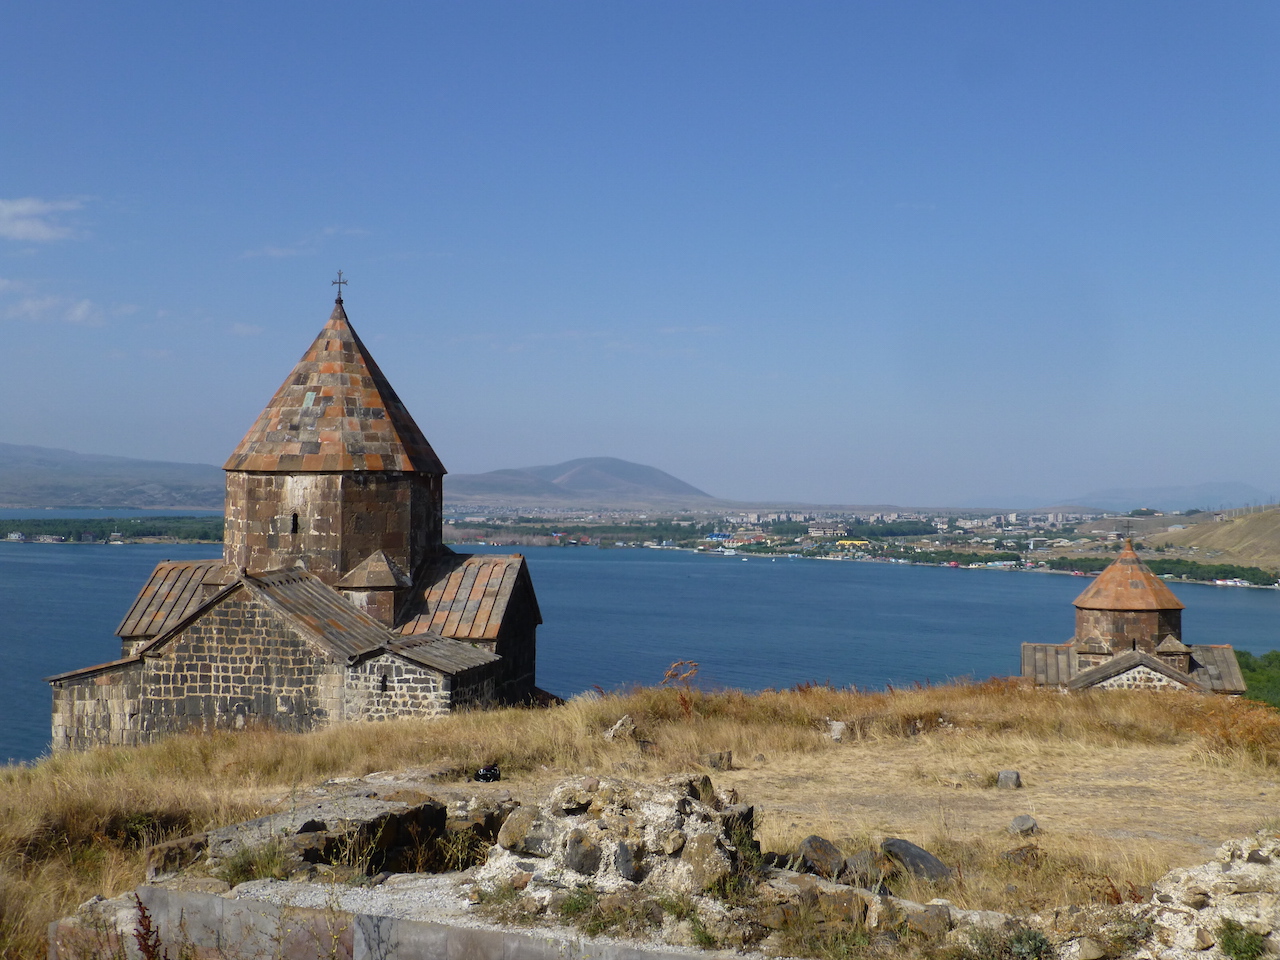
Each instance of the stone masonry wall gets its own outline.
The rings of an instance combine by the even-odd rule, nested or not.
[[[380,548],[407,572],[412,573],[428,554],[440,549],[441,479],[432,475],[376,472],[339,474],[276,474],[228,472],[224,556],[227,562],[255,573],[291,568],[303,557],[309,571],[331,584]]]
[[[1154,655],[1156,645],[1166,636],[1171,634],[1181,640],[1181,611],[1116,611],[1077,609],[1075,638],[1079,641],[1097,637],[1110,647],[1111,653],[1120,653],[1135,649]]]
[[[58,685],[53,690],[51,750],[82,749],[97,745],[125,745],[136,743],[137,719],[141,709],[142,691],[142,664],[129,664]]]
[[[1156,690],[1185,690],[1184,686],[1163,675],[1144,666],[1139,665],[1107,680],[1094,684],[1095,688],[1108,689]]]
[[[341,700],[321,697],[323,674],[342,671],[341,665],[332,663],[298,634],[279,616],[243,590],[233,593],[175,637],[160,657],[147,659],[144,680],[145,699],[141,723],[142,734],[166,733],[185,728],[239,728],[255,720],[286,730],[308,730],[341,714]]]
[[[233,593],[174,638],[160,655],[96,675],[62,683],[54,689],[53,749],[83,749],[100,744],[134,745],[153,742],[170,733],[191,729],[239,728],[256,721],[287,730],[307,730],[342,714],[342,665],[330,663],[273,612],[242,591]]]
[[[337,720],[382,720],[392,717],[435,717],[461,704],[489,705],[495,701],[500,661],[450,677],[387,653],[351,667],[329,660],[270,609],[243,590],[234,592],[176,636],[160,655],[59,684],[53,691],[53,750],[84,749],[97,745],[139,745],[182,730],[238,729],[257,722],[288,731],[307,731]]]
[[[347,720],[383,720],[399,716],[436,716],[448,711],[449,705],[444,676],[390,654],[383,654],[353,666],[346,671],[343,718]]]

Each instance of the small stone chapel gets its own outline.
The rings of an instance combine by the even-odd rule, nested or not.
[[[340,287],[330,319],[227,461],[223,560],[159,563],[118,627],[121,659],[48,677],[53,693],[53,750],[150,743],[176,730],[238,728],[255,723],[299,732],[338,722],[435,715],[463,706],[527,701],[535,697],[536,627],[543,621],[524,557],[458,554],[442,543],[442,463],[346,318]]]
[[[1072,640],[1065,644],[1023,643],[1021,660],[1022,676],[1040,685],[1071,689],[1180,689],[1206,693],[1239,694],[1247,689],[1231,645],[1185,645],[1182,640],[1181,614],[1184,607],[1166,583],[1154,574],[1139,558],[1130,540],[1126,540],[1119,556],[1075,599],[1076,627]]]

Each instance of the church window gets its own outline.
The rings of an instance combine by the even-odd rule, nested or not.
[[[380,691],[384,693],[388,691],[389,682],[386,674],[383,674],[380,679]]]
[[[291,523],[291,534],[297,535],[299,531],[299,517],[297,513],[293,513]]]

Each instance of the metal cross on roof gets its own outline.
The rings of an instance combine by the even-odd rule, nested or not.
[[[342,286],[349,283],[349,281],[343,279],[343,271],[339,269],[337,272],[337,280],[331,281],[331,285],[338,285],[339,287],[336,300],[337,303],[342,303]]]

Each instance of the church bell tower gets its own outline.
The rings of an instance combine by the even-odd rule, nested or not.
[[[443,465],[354,330],[345,312],[340,290],[328,322],[224,465],[227,479],[224,560],[253,574],[302,566],[332,586],[380,550],[400,579],[416,577],[425,560],[443,551],[441,536]]]

